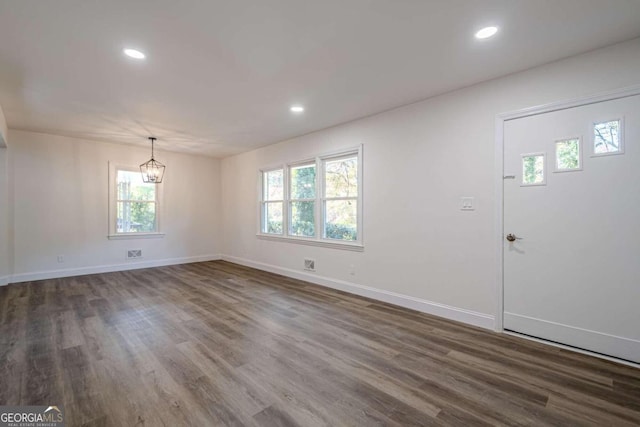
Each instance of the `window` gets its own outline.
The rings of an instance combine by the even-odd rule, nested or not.
[[[602,122],[594,123],[593,128],[593,155],[600,156],[600,155],[621,154],[624,152],[622,133],[622,119],[616,119]]]
[[[262,221],[262,232],[269,234],[283,234],[283,212],[284,190],[284,176],[283,169],[278,169],[264,172],[263,176]]]
[[[323,211],[324,226],[323,231],[323,238],[352,241],[357,240],[358,229],[357,225],[358,187],[358,156],[349,156],[341,159],[327,159],[323,160],[324,180]]]
[[[581,144],[581,142],[579,137],[562,140],[555,141],[555,156],[556,158],[555,171],[558,172],[577,171],[582,169],[581,160]]]
[[[110,209],[109,222],[110,238],[160,235],[158,218],[159,210],[159,193],[162,186],[158,184],[147,183],[143,182],[139,168],[135,167],[110,165]]]
[[[522,155],[522,186],[526,186],[545,185],[545,153],[534,153],[532,154],[528,154]]]
[[[361,148],[326,156],[319,156],[314,159],[293,163],[280,167],[261,170],[260,221],[259,236],[293,240],[297,242],[322,246],[356,248],[362,246],[361,227]]]
[[[289,220],[289,234],[293,236],[315,237],[315,210],[316,188],[316,165],[313,163],[300,166],[289,167],[290,185]]]

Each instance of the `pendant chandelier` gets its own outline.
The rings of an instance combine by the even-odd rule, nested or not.
[[[151,183],[158,184],[162,182],[163,177],[165,170],[165,165],[159,162],[154,159],[154,143],[156,139],[155,137],[150,137],[147,139],[151,140],[152,149],[151,158],[150,160],[140,165],[141,175],[142,173],[142,178],[145,183]]]

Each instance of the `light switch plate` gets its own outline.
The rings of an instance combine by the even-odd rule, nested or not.
[[[470,211],[475,210],[474,198],[472,197],[461,197],[460,204],[460,209],[463,210]]]

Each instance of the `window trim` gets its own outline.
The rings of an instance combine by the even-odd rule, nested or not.
[[[318,225],[318,212],[316,207],[315,207],[318,201],[318,195],[319,185],[317,177],[318,177],[318,163],[316,159],[299,162],[292,164],[288,164],[286,169],[288,192],[284,195],[289,197],[286,198],[287,219],[286,223],[287,231],[285,235],[290,237],[307,239],[314,238],[318,235],[317,223]],[[314,202],[314,230],[315,232],[313,237],[291,234],[292,205],[296,202]],[[294,199],[291,193],[292,191],[291,186],[293,182],[290,178],[292,169],[297,168],[309,167],[310,166],[315,167],[316,171],[315,187],[314,192],[315,196],[314,198]]]
[[[361,228],[359,218],[361,217],[360,194],[360,158],[357,153],[350,152],[343,155],[333,156],[327,156],[320,158],[321,172],[321,178],[322,184],[320,189],[321,193],[319,196],[320,203],[321,237],[323,240],[341,242],[337,239],[331,239],[326,237],[326,205],[327,201],[335,201],[356,200],[357,205],[357,209],[356,213],[357,217],[357,222],[356,224],[359,236]],[[357,179],[358,189],[358,193],[356,197],[326,197],[326,163],[329,161],[337,161],[353,157],[353,154],[356,154],[358,161]]]
[[[577,136],[568,137],[556,139],[553,144],[553,150],[554,160],[553,158],[554,168],[553,173],[557,173],[578,172],[583,170],[584,165],[584,158],[583,154],[584,150],[583,135],[579,135]],[[560,168],[558,166],[558,149],[557,144],[573,140],[578,140],[578,157],[579,167],[570,169]]]
[[[623,114],[620,114],[612,118],[592,121],[590,128],[591,137],[590,138],[590,157],[601,157],[621,155],[625,154],[625,126],[624,119],[625,119]],[[617,120],[619,123],[619,131],[618,135],[619,139],[619,147],[618,151],[612,152],[595,153],[595,126],[604,123],[612,122]]]
[[[286,223],[286,199],[287,191],[286,193],[287,179],[287,172],[280,166],[273,166],[265,169],[261,169],[259,183],[259,196],[258,225],[259,233],[270,236],[282,236],[286,235],[285,231]],[[265,192],[264,174],[270,172],[281,170],[283,170],[283,198],[276,200],[265,200],[264,196]],[[264,216],[265,208],[268,203],[282,203],[282,219],[283,217],[282,233],[268,233],[264,232],[266,216]]]
[[[139,167],[128,164],[115,163],[110,161],[108,164],[109,168],[108,181],[108,190],[109,194],[108,203],[108,228],[107,239],[112,240],[139,239],[162,238],[166,235],[162,230],[162,219],[163,196],[162,185],[156,184],[155,200],[156,208],[156,229],[152,232],[117,232],[116,226],[117,216],[116,210],[117,200],[117,173],[120,169],[132,172],[139,172]]]
[[[363,146],[359,145],[326,153],[302,160],[296,160],[260,168],[258,172],[258,196],[257,237],[264,240],[284,242],[356,251],[364,251],[363,226]],[[324,237],[324,207],[325,200],[324,193],[325,180],[324,161],[351,157],[356,156],[358,165],[357,172],[358,188],[357,197],[345,198],[357,201],[357,239],[353,241],[343,241]],[[290,168],[311,164],[316,165],[316,196],[314,200],[315,236],[311,237],[298,236],[290,234],[290,203],[295,200],[290,198]],[[283,234],[263,233],[264,217],[263,213],[264,199],[264,174],[268,172],[283,169],[284,198],[283,203]]]

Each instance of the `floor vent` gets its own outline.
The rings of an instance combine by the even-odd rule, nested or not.
[[[308,271],[315,271],[315,261],[311,259],[305,259],[304,262],[304,269]]]
[[[132,250],[127,250],[127,259],[131,259],[142,258],[142,250],[140,249],[134,249]]]

